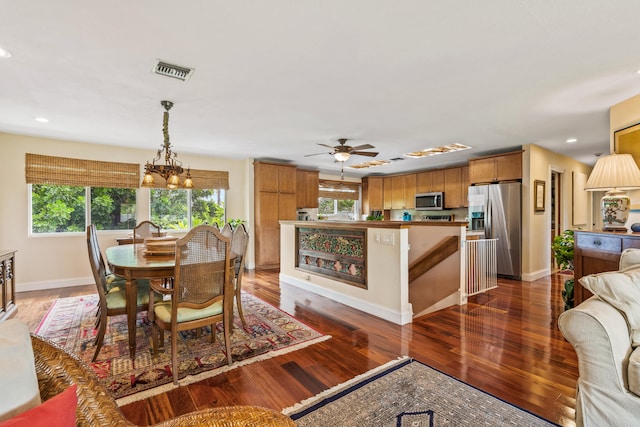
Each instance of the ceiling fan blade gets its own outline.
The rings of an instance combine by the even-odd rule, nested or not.
[[[335,148],[336,147],[332,146],[325,144],[321,143],[317,143],[317,145],[323,146],[328,148],[335,149]]]
[[[334,153],[328,152],[322,152],[320,153],[316,153],[305,155],[304,157],[314,156],[324,154],[330,154],[330,155]]]
[[[375,147],[369,144],[366,144],[362,145],[354,147],[351,148],[352,151],[375,148]]]
[[[349,154],[353,155],[357,155],[373,157],[377,156],[380,153],[376,152],[357,151],[353,151]]]

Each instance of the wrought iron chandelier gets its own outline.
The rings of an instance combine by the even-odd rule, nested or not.
[[[168,129],[169,111],[174,103],[170,101],[161,101],[161,105],[166,109],[163,115],[163,128],[164,142],[151,163],[147,162],[145,166],[145,172],[141,186],[144,187],[155,187],[153,174],[159,175],[166,180],[166,188],[175,189],[179,187],[189,188],[193,188],[193,181],[192,181],[189,167],[186,171],[186,176],[181,186],[180,183],[180,178],[184,171],[182,164],[177,158],[177,153],[172,152],[169,137]],[[164,151],[164,164],[156,164],[163,156]]]

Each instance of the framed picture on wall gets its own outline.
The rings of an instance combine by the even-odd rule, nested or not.
[[[618,154],[631,154],[640,167],[640,123],[622,129],[618,130],[614,132],[614,151]]]
[[[545,212],[545,181],[541,180],[534,180],[534,212]]]

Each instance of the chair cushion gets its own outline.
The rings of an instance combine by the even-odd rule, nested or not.
[[[219,301],[203,309],[179,308],[178,311],[178,316],[177,323],[195,320],[218,315],[223,312],[223,301]],[[166,323],[171,322],[171,314],[172,306],[171,301],[164,301],[154,305],[154,312],[156,317]]]
[[[639,396],[640,396],[640,348],[636,348],[632,353],[629,359],[628,370],[628,387],[630,391]]]
[[[111,309],[126,308],[126,289],[123,287],[114,287],[106,295],[106,299],[107,307]],[[137,306],[149,305],[149,284],[147,280],[137,280]],[[156,301],[162,301],[162,295],[155,294]]]
[[[76,423],[77,395],[76,393],[77,385],[73,384],[63,392],[55,396],[41,404],[6,421],[0,423],[0,427],[75,427]]]
[[[631,343],[634,348],[640,345],[640,266],[635,266],[625,270],[588,275],[581,278],[580,283],[591,292],[623,313],[631,330]]]
[[[628,248],[621,253],[619,264],[619,270],[622,270],[631,267],[640,265],[640,249],[634,248]]]
[[[0,324],[0,420],[5,420],[39,405],[41,401],[35,367],[33,351],[29,331],[26,324],[16,319],[10,319]]]

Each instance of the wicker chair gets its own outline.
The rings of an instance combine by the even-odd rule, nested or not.
[[[133,229],[134,243],[138,240],[143,240],[150,237],[158,237],[161,232],[161,227],[150,221],[142,221]]]
[[[246,325],[241,303],[241,286],[245,265],[245,261],[249,240],[249,235],[244,225],[239,223],[233,231],[231,246],[231,251],[232,255],[235,255],[234,282],[234,292],[239,315],[243,325]]]
[[[178,373],[177,340],[179,331],[211,326],[211,341],[214,341],[217,322],[222,321],[224,326],[224,338],[228,365],[232,363],[230,340],[231,321],[233,314],[233,284],[231,278],[233,271],[230,261],[231,240],[225,237],[215,228],[209,225],[201,225],[194,228],[176,243],[175,275],[172,289],[167,289],[151,283],[151,294],[148,314],[149,320],[153,322],[152,337],[154,353],[159,349],[158,328],[160,332],[160,343],[164,342],[163,330],[171,331],[172,371],[174,384],[178,383]],[[152,297],[158,294],[170,295],[171,299],[154,303]]]
[[[36,370],[42,400],[45,401],[67,389],[71,384],[77,384],[78,405],[76,412],[76,427],[99,427],[134,426],[134,424],[126,420],[122,412],[92,371],[83,361],[65,351],[55,344],[32,334],[31,339],[34,353]],[[252,426],[295,426],[294,422],[285,415],[270,409],[247,406],[233,406],[207,409],[183,415],[155,425],[161,427],[194,426],[231,427]]]

